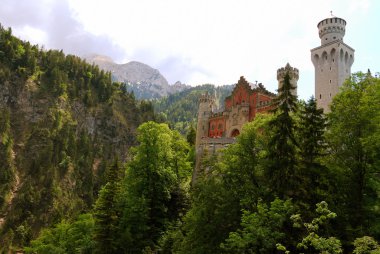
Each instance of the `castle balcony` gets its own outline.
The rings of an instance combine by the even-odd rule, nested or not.
[[[204,149],[215,151],[219,150],[220,149],[228,147],[231,143],[232,144],[236,142],[236,139],[234,138],[220,137],[215,138],[205,137],[201,139],[200,146]]]

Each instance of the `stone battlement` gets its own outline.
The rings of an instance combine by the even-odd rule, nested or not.
[[[332,18],[327,18],[318,23],[319,35],[319,36],[321,40],[321,44],[323,45],[332,41],[334,41],[338,40],[343,41],[343,38],[345,34],[345,30],[346,22],[344,19],[336,17],[330,17]]]
[[[209,95],[207,91],[206,93],[200,96],[199,101],[200,102],[214,102],[214,100],[213,96]]]
[[[284,67],[278,69],[277,72],[277,80],[282,80],[285,76],[288,71],[291,79],[299,80],[299,70],[297,68],[291,67],[289,63],[286,63],[288,64]]]

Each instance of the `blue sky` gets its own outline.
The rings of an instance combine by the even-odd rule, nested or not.
[[[23,39],[42,45],[46,48],[62,49],[67,53],[73,53],[81,56],[92,53],[96,53],[111,56],[117,63],[124,63],[133,60],[143,62],[159,70],[171,83],[178,81],[192,85],[207,83],[219,85],[236,83],[242,75],[252,82],[262,82],[271,92],[277,89],[276,71],[288,62],[300,71],[298,95],[305,100],[314,93],[314,68],[310,60],[310,49],[320,46],[317,23],[330,15],[330,11],[347,21],[346,32],[344,42],[355,49],[355,60],[351,72],[366,71],[369,67],[373,73],[380,72],[380,28],[380,1],[372,0],[321,0],[317,1],[291,0],[286,1],[274,0],[259,1],[249,0],[218,1],[214,0],[141,0],[137,1],[129,0],[77,0],[1,0],[0,21],[4,27],[12,27],[14,34]]]

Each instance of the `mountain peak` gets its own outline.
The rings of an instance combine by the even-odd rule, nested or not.
[[[85,56],[86,61],[91,64],[93,63],[97,65],[103,70],[111,72],[113,81],[127,83],[127,89],[135,93],[136,98],[141,99],[159,98],[175,92],[180,91],[186,88],[186,86],[178,86],[174,87],[169,85],[166,79],[159,71],[144,63],[136,61],[132,61],[122,64],[115,63],[110,57],[96,54]]]
[[[103,55],[95,54],[90,54],[85,56],[84,55],[84,59],[91,64],[91,63],[104,62],[114,63],[113,59],[111,57]]]

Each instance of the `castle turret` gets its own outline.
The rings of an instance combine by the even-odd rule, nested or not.
[[[329,111],[329,106],[334,96],[339,92],[339,88],[351,74],[351,67],[354,61],[354,49],[343,42],[343,38],[345,34],[346,20],[336,17],[331,17],[323,20],[318,23],[319,35],[321,42],[321,46],[318,47],[311,50],[311,59],[315,68],[315,97],[317,100],[317,106],[324,109],[325,113]]]
[[[284,78],[287,72],[288,74],[289,72],[291,86],[294,87],[294,90],[292,90],[292,94],[295,96],[297,96],[297,84],[299,77],[299,71],[297,68],[291,67],[289,63],[287,63],[286,66],[281,68],[277,70],[277,74],[278,86],[279,89],[283,86]]]
[[[213,97],[206,92],[206,94],[202,95],[199,99],[199,104],[197,121],[196,140],[195,145],[196,159],[196,163],[193,174],[193,184],[195,181],[196,177],[197,177],[200,166],[200,161],[203,153],[201,144],[202,138],[208,137],[209,129],[209,117],[211,116],[214,104],[214,100]]]
[[[200,142],[203,137],[208,137],[209,127],[209,117],[211,116],[214,103],[214,101],[213,97],[206,92],[206,94],[202,95],[199,99],[199,104],[197,120],[196,144],[196,148],[200,145]]]

